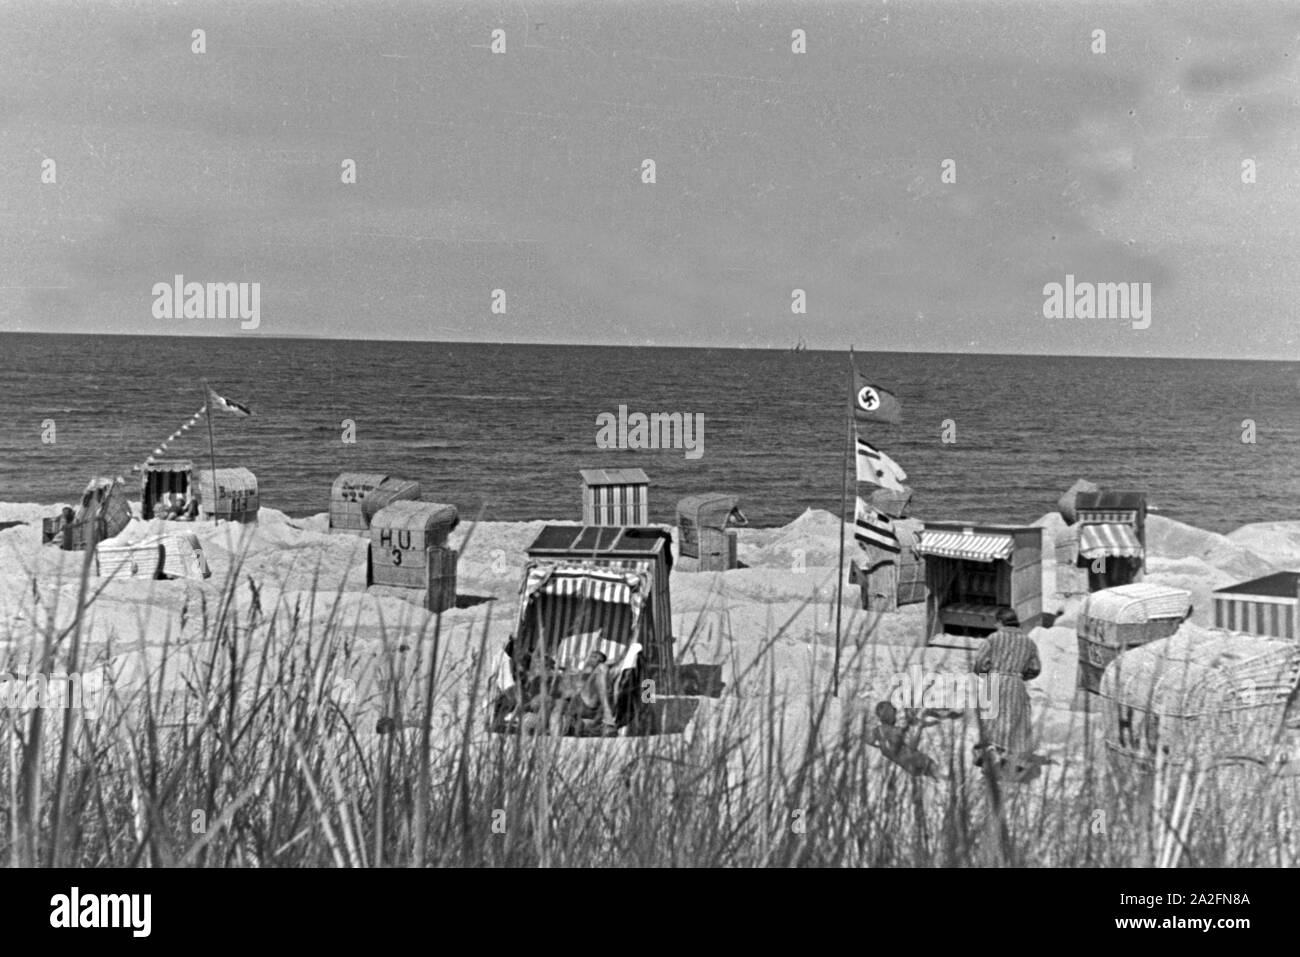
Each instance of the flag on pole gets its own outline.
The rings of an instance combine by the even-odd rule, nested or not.
[[[858,436],[856,440],[857,466],[857,481],[876,485],[901,493],[907,491],[902,483],[908,478],[906,472],[891,458]]]
[[[208,400],[212,408],[244,417],[252,415],[251,411],[247,406],[229,399],[220,395],[208,386]]]
[[[893,554],[900,554],[901,548],[891,518],[871,508],[862,498],[858,497],[856,501],[856,508],[854,538],[862,548],[874,547]]]
[[[854,377],[853,414],[857,422],[881,422],[896,424],[901,421],[901,405],[895,394],[868,382],[854,366]]]

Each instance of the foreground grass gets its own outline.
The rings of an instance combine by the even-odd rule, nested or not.
[[[1032,783],[1003,784],[970,767],[972,729],[954,721],[928,732],[925,747],[944,769],[941,781],[911,779],[866,743],[869,719],[852,686],[833,699],[824,687],[779,688],[770,648],[783,634],[779,625],[733,684],[747,691],[704,702],[685,734],[606,741],[498,737],[484,733],[484,691],[496,642],[488,618],[469,653],[448,661],[439,618],[426,633],[382,635],[382,681],[367,691],[357,686],[361,642],[337,614],[340,596],[313,592],[311,601],[331,603],[323,627],[311,608],[285,607],[240,612],[233,598],[241,576],[237,562],[218,600],[193,609],[194,630],[183,639],[165,635],[161,663],[146,679],[108,685],[94,720],[73,709],[10,709],[0,712],[0,863],[22,866],[965,866],[1288,866],[1295,861],[1295,784],[1278,775],[1188,775],[1177,769],[1144,774],[1110,764],[1089,736]],[[98,594],[88,563],[82,571],[72,624],[56,627],[57,609],[8,636],[7,672],[77,673],[144,640],[144,629],[88,656],[82,644],[84,614]]]

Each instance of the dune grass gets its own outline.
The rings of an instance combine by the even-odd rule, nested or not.
[[[853,678],[860,650],[849,649],[838,699],[814,668],[803,687],[779,686],[772,650],[785,628],[773,623],[758,655],[733,665],[732,683],[720,699],[705,699],[685,733],[609,740],[488,735],[484,699],[490,666],[503,638],[488,616],[462,655],[449,655],[440,616],[422,633],[381,632],[378,682],[357,682],[365,645],[339,612],[342,595],[313,590],[306,606],[235,601],[239,589],[257,590],[239,558],[218,597],[186,610],[184,634],[152,635],[154,672],[107,682],[92,717],[78,710],[16,707],[0,711],[0,862],[13,866],[285,867],[450,866],[1286,866],[1295,862],[1294,785],[1277,775],[1190,775],[1179,767],[1144,771],[1108,763],[1098,742],[1080,728],[1073,747],[1028,784],[1003,783],[970,766],[971,726],[952,720],[928,732],[923,746],[943,769],[938,781],[911,778],[866,742],[871,711]],[[146,643],[147,627],[95,649],[84,643],[84,621],[102,587],[83,565],[71,624],[45,605],[33,571],[32,610],[25,623],[9,623],[7,673],[75,673],[95,668],[114,654]],[[720,616],[714,642],[734,648],[725,618]]]

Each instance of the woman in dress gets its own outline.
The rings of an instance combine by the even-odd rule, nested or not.
[[[1001,764],[1009,759],[1017,765],[1028,764],[1032,749],[1032,732],[1030,704],[1026,682],[1040,675],[1041,667],[1036,645],[1020,628],[1018,617],[1013,609],[1003,608],[997,612],[998,630],[988,637],[978,651],[973,667],[974,674],[988,676],[992,686],[985,700],[994,702],[996,710],[987,715],[981,715],[981,743],[976,745],[976,765],[982,765],[984,755],[991,751]]]

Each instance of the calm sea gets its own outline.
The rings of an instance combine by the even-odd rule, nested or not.
[[[426,497],[493,520],[580,517],[580,467],[642,467],[651,477],[652,520],[668,522],[678,498],[696,491],[734,491],[754,525],[784,525],[809,507],[837,510],[840,499],[849,373],[846,353],[299,340],[0,335],[0,500],[50,503],[75,498],[93,473],[125,474],[200,408],[200,378],[254,410],[254,418],[215,418],[217,466],[245,465],[258,475],[263,503],[298,516],[327,510],[331,481],[343,470],[384,471],[420,480]],[[1300,363],[861,353],[856,358],[867,377],[897,392],[905,410],[901,426],[874,426],[868,435],[906,470],[916,491],[912,511],[922,517],[1015,522],[1035,520],[1081,475],[1111,488],[1142,488],[1171,517],[1222,532],[1256,520],[1300,519]],[[598,449],[596,418],[624,404],[632,412],[703,413],[704,453],[689,460],[682,450],[630,451]],[[207,432],[202,422],[167,451],[206,464]],[[344,419],[355,422],[355,445],[342,442]],[[42,444],[44,420],[54,420],[56,442]]]

